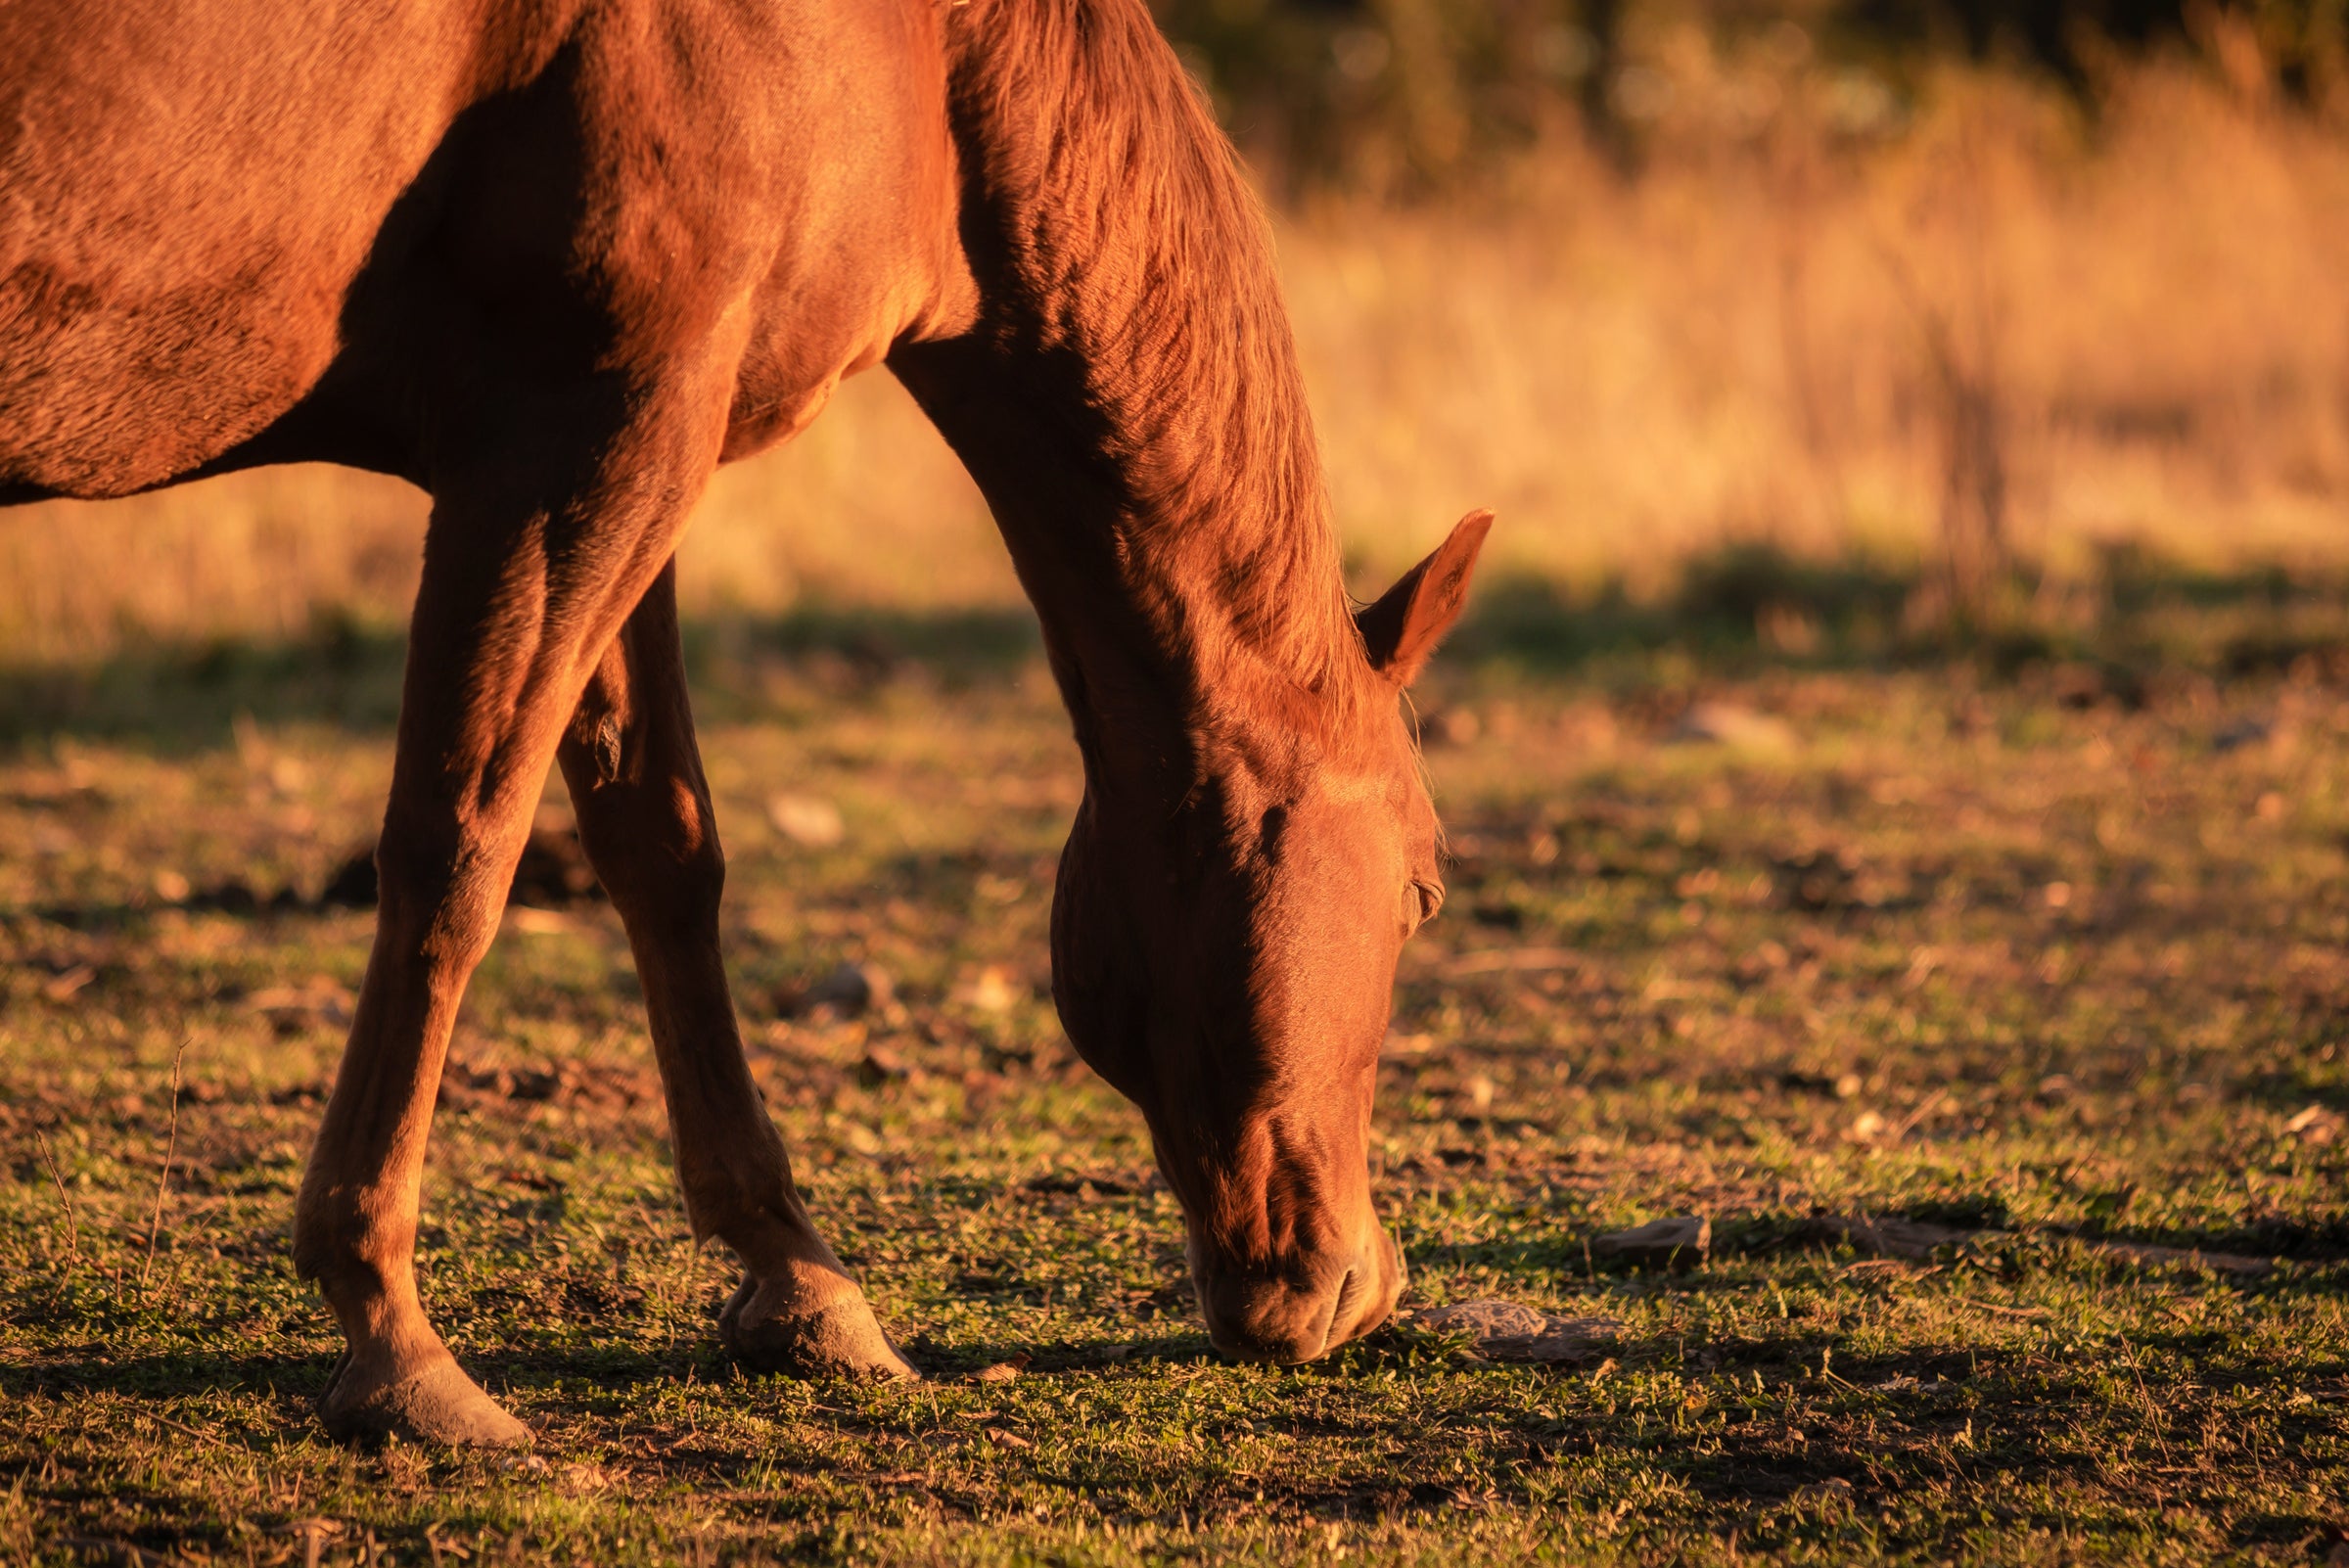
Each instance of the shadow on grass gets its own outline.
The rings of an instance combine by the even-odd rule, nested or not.
[[[1493,1364],[1378,1336],[1297,1373],[1368,1391],[1421,1378],[1554,1383],[1556,1393],[1508,1421],[1469,1423],[1494,1463],[1481,1479],[1445,1462],[1467,1437],[1423,1429],[1410,1409],[1369,1412],[1312,1397],[1253,1408],[1241,1430],[1300,1441],[1373,1439],[1406,1459],[1368,1469],[1344,1457],[1266,1468],[1202,1466],[1178,1450],[1074,1453],[1030,1414],[991,1429],[941,1421],[933,1392],[927,1422],[897,1408],[819,1404],[812,1417],[844,1433],[929,1439],[908,1469],[900,1443],[857,1465],[733,1437],[675,1409],[654,1417],[631,1401],[644,1389],[715,1368],[713,1358],[624,1350],[467,1358],[491,1391],[530,1394],[529,1414],[554,1454],[623,1432],[672,1441],[636,1444],[624,1466],[639,1479],[755,1488],[777,1497],[822,1483],[852,1491],[795,1502],[822,1513],[863,1507],[858,1489],[909,1487],[948,1506],[981,1511],[1019,1488],[1046,1489],[1117,1519],[1171,1522],[1205,1509],[1274,1507],[1323,1519],[1438,1518],[1523,1499],[1527,1482],[1567,1472],[1620,1483],[1656,1475],[1750,1530],[1798,1531],[1915,1499],[1942,1509],[1969,1498],[2008,1518],[2063,1526],[2055,1494],[2091,1484],[2119,1506],[2159,1505],[2217,1408],[2214,1389],[2262,1381],[2256,1365],[2187,1384],[2137,1373],[2133,1388],[2115,1383],[2112,1366],[2206,1350],[2197,1332],[2141,1334],[2121,1361],[2018,1337],[2003,1345],[1939,1338],[1895,1352],[1857,1350],[1840,1336],[1792,1326],[1779,1342],[1710,1347],[1675,1336],[1628,1337],[1602,1364],[1566,1367]],[[169,1425],[228,1449],[320,1435],[309,1407],[331,1366],[325,1356],[84,1358],[0,1371],[0,1397],[117,1394],[136,1419],[140,1402],[222,1391],[268,1395],[278,1431]],[[2308,1401],[2276,1417],[2273,1498],[2229,1518],[2226,1538],[2237,1545],[2301,1540],[2328,1514],[2313,1481],[2329,1428],[2321,1405]],[[1150,1339],[1104,1367],[1094,1346],[1037,1345],[1030,1377],[1099,1371],[1139,1379],[1206,1359],[1190,1335]],[[728,1389],[703,1378],[703,1405],[757,1407],[756,1386]],[[1658,1405],[1649,1371],[1670,1371],[1669,1404]],[[1691,1402],[1679,1385],[1701,1377],[1705,1396]]]
[[[1448,669],[1504,669],[1539,678],[1608,676],[1642,682],[1754,674],[1770,669],[1856,669],[1967,664],[1993,681],[2061,666],[2093,699],[2141,704],[2164,676],[2185,673],[2227,679],[2285,675],[2349,685],[2349,576],[2272,565],[2210,573],[2131,548],[2106,549],[2094,572],[2068,584],[2017,571],[1970,625],[1932,613],[1933,579],[1922,570],[1855,553],[1813,559],[1762,543],[1729,544],[1688,561],[1672,592],[1641,598],[1618,578],[1582,589],[1528,576],[1488,579],[1445,659]],[[226,638],[134,646],[98,661],[0,666],[0,750],[59,737],[132,739],[168,751],[218,746],[241,715],[267,724],[323,723],[362,732],[388,732],[396,718],[405,635],[393,628],[324,614],[304,635],[273,641]],[[775,713],[779,683],[850,701],[911,675],[950,691],[1008,679],[1041,655],[1036,621],[1024,605],[929,611],[811,606],[779,617],[711,616],[690,623],[684,635],[698,703],[707,716],[742,722]]]
[[[227,742],[242,717],[269,725],[325,724],[355,732],[389,734],[396,721],[406,640],[400,629],[327,617],[299,637],[271,641],[225,638],[134,647],[91,664],[52,663],[0,667],[0,749],[21,749],[54,737],[133,740],[168,752],[206,750]],[[695,622],[685,631],[688,666],[704,715],[739,719],[771,709],[768,675],[778,670],[802,676],[826,695],[856,697],[915,671],[947,690],[1011,677],[1041,652],[1033,613],[1014,607],[935,612],[811,609],[773,619],[728,618]]]
[[[2349,576],[2268,563],[2225,572],[2201,569],[2124,544],[2103,549],[2091,572],[2071,581],[2021,567],[2001,581],[1971,620],[1939,609],[1936,578],[1928,571],[1857,553],[1807,558],[1765,543],[1733,543],[1689,560],[1671,593],[1641,598],[1617,578],[1578,592],[1542,577],[1504,578],[1480,585],[1476,612],[1448,649],[1447,660],[1508,664],[1532,673],[1560,673],[1672,654],[1700,672],[1748,675],[1769,668],[1879,669],[1968,663],[1990,680],[2010,680],[2037,667],[2071,665],[2098,677],[2099,693],[2135,705],[2163,674],[2194,673],[2229,679],[2289,673],[2340,682],[2349,677]]]
[[[292,1351],[231,1355],[171,1351],[117,1356],[101,1353],[0,1367],[0,1398],[12,1402],[34,1396],[85,1395],[96,1392],[174,1398],[212,1393],[263,1394],[299,1403],[305,1410],[326,1387],[336,1362],[334,1356]]]

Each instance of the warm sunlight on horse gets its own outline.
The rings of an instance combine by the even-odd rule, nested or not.
[[[830,0],[754,9],[691,0],[445,0],[344,16],[264,0],[122,9],[95,32],[66,0],[19,0],[0,23],[0,500],[115,495],[256,464],[321,460],[405,477],[434,496],[380,858],[381,916],[349,1040],[299,1199],[295,1259],[339,1316],[348,1351],[322,1404],[330,1430],[503,1445],[529,1434],[459,1368],[422,1311],[412,1265],[427,1130],[459,999],[490,941],[549,764],[562,766],[590,857],[623,918],[641,976],[691,1222],[735,1249],[747,1272],[722,1320],[734,1354],[759,1367],[906,1374],[910,1370],[808,1216],[746,1064],[716,938],[723,862],[687,707],[669,561],[714,468],[806,428],[844,377],[885,361],[917,397],[984,488],[1037,613],[1082,756],[1086,788],[1061,866],[1053,926],[1055,992],[1071,1040],[1143,1111],[1187,1222],[1193,1279],[1216,1345],[1243,1359],[1305,1360],[1382,1322],[1402,1289],[1401,1260],[1372,1208],[1365,1152],[1374,1076],[1400,946],[1440,902],[1437,822],[1396,700],[1457,615],[1489,519],[1476,513],[1377,605],[1352,615],[1266,229],[1232,156],[1139,0]]]

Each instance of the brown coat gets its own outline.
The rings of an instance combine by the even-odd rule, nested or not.
[[[432,0],[331,9],[270,0],[20,1],[0,8],[0,499],[114,495],[251,464],[322,459],[407,477],[435,497],[380,861],[383,910],[351,1038],[299,1206],[296,1258],[339,1315],[350,1348],[323,1405],[330,1427],[491,1443],[527,1434],[457,1368],[418,1306],[412,1268],[415,1205],[435,1086],[463,986],[489,940],[544,770],[559,761],[639,962],[693,1223],[736,1248],[747,1271],[722,1324],[738,1355],[799,1369],[908,1370],[807,1217],[744,1063],[715,942],[722,861],[686,707],[668,560],[713,468],[804,429],[843,377],[886,359],[979,479],[1038,612],[1087,774],[1054,903],[1055,996],[1079,1050],[1142,1108],[1186,1217],[1194,1274],[1215,1343],[1242,1357],[1307,1359],[1383,1320],[1402,1285],[1401,1261],[1370,1206],[1365,1156],[1372,1080],[1398,947],[1438,901],[1437,826],[1395,698],[1457,613],[1487,519],[1478,514],[1376,607],[1349,615],[1316,451],[1262,219],[1216,127],[1136,0]]]

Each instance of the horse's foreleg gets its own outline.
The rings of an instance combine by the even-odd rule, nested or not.
[[[815,1230],[792,1179],[789,1160],[747,1066],[718,948],[718,913],[724,866],[692,726],[675,620],[673,576],[666,571],[644,597],[590,681],[558,752],[588,855],[625,923],[641,980],[666,1093],[677,1168],[695,1234],[721,1238],[742,1258],[747,1275],[724,1312],[721,1327],[735,1356],[761,1368],[811,1373],[913,1374],[877,1323],[861,1291]]]
[[[412,1266],[426,1138],[451,1029],[469,977],[489,945],[556,747],[603,650],[673,549],[687,509],[714,463],[725,386],[714,377],[685,385],[673,402],[636,402],[592,441],[593,412],[618,400],[514,398],[484,419],[475,464],[457,461],[438,479],[407,661],[392,792],[377,852],[380,902],[376,935],[348,1043],[299,1197],[295,1244],[297,1270],[317,1282],[343,1327],[348,1350],[321,1404],[322,1419],[337,1436],[389,1432],[434,1442],[501,1445],[528,1441],[529,1432],[462,1372],[421,1310]]]

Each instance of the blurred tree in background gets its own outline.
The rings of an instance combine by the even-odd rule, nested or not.
[[[1833,77],[1829,115],[1854,135],[1894,130],[1935,68],[1956,61],[2044,74],[2092,105],[2099,67],[2160,50],[2196,55],[2243,87],[2318,113],[2342,111],[2349,0],[1153,0],[1161,19],[1230,129],[1279,192],[1292,196],[1334,187],[1390,195],[1433,192],[1568,130],[1627,167],[1648,151],[1687,76],[1727,62],[1757,59],[1767,72],[1822,71]],[[1769,107],[1748,97],[1747,118],[1767,120]]]

